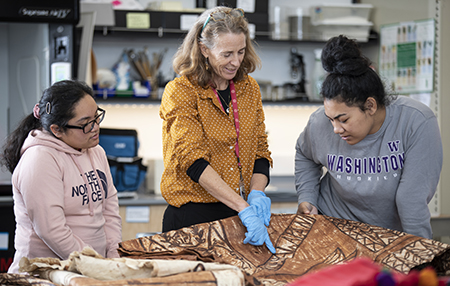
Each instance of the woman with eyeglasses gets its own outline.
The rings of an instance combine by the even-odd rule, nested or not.
[[[93,97],[93,90],[84,83],[77,81],[66,80],[55,83],[44,91],[40,101],[35,105],[33,110],[9,136],[2,152],[1,163],[8,168],[12,175],[14,210],[16,221],[15,246],[15,256],[8,272],[15,273],[19,272],[19,262],[22,257],[52,257],[67,260],[72,251],[80,251],[85,247],[91,247],[104,257],[119,257],[117,250],[118,244],[121,240],[121,220],[118,203],[117,192],[114,186],[105,152],[99,145],[99,126],[106,112],[98,107]]]
[[[163,120],[163,140],[164,170],[161,182],[161,193],[169,205],[165,212],[163,220],[163,232],[238,215],[246,229],[244,243],[259,245],[265,244],[271,252],[276,253],[267,231],[271,214],[271,200],[263,193],[269,181],[269,169],[272,162],[265,131],[264,116],[259,85],[249,74],[260,66],[260,61],[250,38],[247,20],[242,9],[234,9],[226,7],[216,7],[202,13],[188,33],[174,57],[173,68],[180,76],[167,84],[161,102],[160,115]]]

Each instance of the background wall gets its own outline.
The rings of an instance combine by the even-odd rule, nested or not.
[[[8,133],[8,105],[9,107],[8,92],[9,89],[8,84],[8,73],[7,69],[8,65],[8,49],[6,41],[0,40],[0,143],[2,147],[6,137]],[[7,30],[5,24],[0,23],[0,39],[7,39]],[[0,170],[0,181],[9,180],[10,176],[9,172]]]
[[[93,49],[97,62],[98,68],[106,68],[111,69],[119,59],[124,48],[128,49],[132,49],[136,52],[148,47],[148,54],[150,55],[154,52],[158,53],[163,51],[167,47],[167,51],[162,62],[160,70],[166,81],[175,77],[172,66],[172,59],[183,38],[172,38],[166,37],[158,38],[154,35],[147,35],[144,33],[128,35],[123,33],[119,35],[98,35],[94,38],[93,45]],[[313,73],[314,59],[314,49],[319,49],[323,47],[324,43],[277,41],[269,41],[258,41],[256,46],[258,53],[262,60],[262,66],[260,70],[256,70],[252,75],[255,79],[270,82],[274,85],[278,85],[297,82],[291,77],[290,64],[290,52],[292,48],[296,49],[298,53],[302,54],[305,65],[306,72],[306,76],[309,80]],[[311,92],[310,80],[306,85],[307,92]]]
[[[438,33],[436,57],[439,59],[436,65],[435,74],[438,79],[438,82],[436,86],[436,92],[438,96],[439,108],[440,110],[438,118],[440,123],[441,134],[444,146],[444,162],[441,174],[440,187],[440,213],[444,215],[450,215],[450,176],[447,176],[450,172],[450,115],[448,111],[450,107],[450,100],[448,95],[450,94],[450,82],[447,77],[450,73],[450,58],[448,52],[448,47],[450,47],[450,0],[446,0],[444,1],[436,1],[436,6],[433,12],[437,18],[437,35]]]
[[[274,162],[274,167],[271,172],[272,175],[286,176],[290,176],[294,174],[294,157],[296,140],[306,124],[310,114],[317,109],[320,105],[288,105],[266,104],[264,108],[266,119],[266,126],[268,134],[270,148]],[[161,125],[162,121],[159,116],[159,104],[100,104],[107,112],[101,127],[129,129],[137,129],[140,142],[139,155],[144,158],[144,161],[153,160],[162,160],[162,140]]]
[[[440,48],[437,53],[439,60],[437,64],[436,76],[441,79],[438,83],[437,90],[437,100],[431,101],[433,105],[442,112],[438,113],[444,145],[444,166],[441,178],[441,213],[450,214],[450,176],[445,175],[450,172],[450,127],[450,114],[446,111],[450,106],[450,100],[447,95],[450,94],[450,81],[445,80],[450,72],[450,59],[445,47],[450,47],[450,0],[396,0],[361,0],[360,2],[374,5],[370,20],[374,23],[374,27],[377,32],[381,25],[396,22],[418,20],[440,16],[437,24],[439,36],[437,44]],[[266,105],[265,109],[271,147],[274,156],[278,157],[273,174],[284,174],[292,172],[292,156],[296,138],[303,128],[310,113],[315,110],[316,106],[286,105]],[[141,139],[141,151],[146,158],[162,158],[161,149],[161,134],[160,127],[161,121],[159,117],[157,104],[135,104],[129,103],[117,104],[99,100],[99,104],[108,110],[103,126],[110,127],[137,128]],[[256,79],[270,81],[274,84],[280,84],[291,81],[289,65],[289,52],[291,48],[295,48],[304,55],[307,79],[309,80],[312,73],[313,49],[322,47],[324,43],[293,42],[285,41],[261,41],[259,45],[259,53],[262,59],[263,65],[262,69],[252,74]],[[172,78],[171,59],[182,39],[173,39],[150,37],[144,33],[140,36],[127,37],[123,39],[112,35],[96,37],[92,43],[99,67],[110,68],[116,62],[124,48],[142,49],[146,45],[153,51],[159,52],[167,47],[168,51],[162,65],[162,72],[166,78]],[[8,47],[5,41],[0,40],[0,137],[3,141],[7,133],[8,93]],[[285,5],[291,7],[301,6],[308,1],[316,3],[318,1],[286,0],[269,0],[270,9],[275,5]],[[363,44],[364,53],[376,64],[378,60],[378,44]],[[7,39],[4,24],[0,23],[0,39]],[[9,173],[0,172],[0,180],[10,178]],[[183,0],[183,5],[193,5],[194,1],[190,0]],[[307,83],[308,92],[311,86]]]
[[[440,48],[437,53],[439,61],[436,65],[436,78],[446,78],[450,71],[450,56],[443,52],[444,48],[450,46],[450,23],[449,17],[442,17],[442,15],[450,15],[450,4],[448,0],[441,1],[405,0],[400,1],[382,0],[361,0],[360,3],[370,4],[374,6],[370,19],[374,24],[374,30],[379,32],[381,26],[385,24],[433,18],[440,15],[437,25],[439,36],[436,46]],[[270,146],[276,161],[272,175],[284,175],[293,173],[293,156],[295,140],[305,125],[309,114],[318,107],[283,106],[274,106],[266,105],[265,109]],[[304,57],[308,82],[306,91],[310,92],[310,77],[312,73],[313,49],[322,47],[323,43],[294,42],[284,41],[259,41],[259,53],[263,62],[262,69],[252,74],[256,79],[270,81],[274,84],[281,84],[290,81],[289,52],[291,48],[296,48]],[[450,130],[447,126],[450,122],[450,114],[443,111],[450,106],[450,100],[445,95],[450,93],[450,81],[440,80],[432,97],[430,105],[437,113],[440,124],[444,147],[444,164],[438,194],[439,200],[434,201],[440,205],[435,206],[435,211],[444,214],[450,214],[450,177],[445,175],[450,172],[449,158],[450,154]],[[172,45],[177,45],[180,40],[150,39],[146,40],[142,39],[135,39],[126,43],[138,46],[149,43],[158,50],[168,45],[169,50],[163,64],[164,74],[171,76],[170,59],[177,49]],[[99,63],[103,63],[107,66],[112,64],[106,60],[107,54],[100,52],[108,46],[111,53],[112,49],[121,50],[119,43],[105,38],[94,41],[94,47]],[[377,66],[379,50],[378,44],[367,43],[362,45],[363,51]],[[141,150],[145,153],[149,151],[150,156],[158,158],[163,155],[157,153],[160,133],[155,133],[142,141],[152,140],[154,144],[152,150]],[[161,123],[155,107],[148,107],[153,110],[147,117],[155,119],[142,129],[152,130]],[[305,1],[269,1],[272,10],[275,4],[289,6],[304,5]],[[105,124],[113,123],[106,118]],[[126,112],[117,110],[117,114]]]
[[[270,148],[276,160],[272,175],[293,175],[294,149],[296,139],[306,124],[308,117],[318,107],[298,104],[288,105],[275,105],[265,104],[266,120],[270,143]],[[296,49],[298,53],[303,55],[305,65],[306,83],[306,92],[311,95],[312,91],[311,85],[314,63],[314,49],[320,49],[324,46],[325,42],[309,42],[258,40],[257,45],[258,52],[262,60],[262,68],[250,74],[260,82],[270,83],[274,86],[296,81],[291,77],[290,62],[290,49]],[[166,80],[172,79],[175,75],[171,65],[173,57],[182,40],[181,36],[177,38],[165,37],[159,38],[145,33],[137,34],[120,33],[120,35],[112,33],[105,36],[97,35],[93,42],[93,48],[97,61],[98,68],[111,68],[118,61],[123,49],[132,49],[137,52],[147,46],[150,54],[154,52],[160,52],[168,48],[161,66],[161,72]],[[109,127],[120,126],[124,128],[136,128],[140,135],[142,144],[140,150],[142,156],[149,159],[162,159],[161,148],[161,133],[159,128],[161,123],[158,113],[159,106],[152,104],[148,105],[131,103],[123,104],[108,104],[108,100],[100,102],[109,111],[102,126]],[[302,7],[307,16],[309,12],[309,7],[318,1],[284,1],[269,1],[269,15],[271,15],[275,5],[281,6],[291,13],[295,13],[295,8]],[[383,18],[384,12],[388,7],[388,1],[371,1],[366,2],[374,6],[370,20],[377,21],[375,26],[378,31],[380,24],[391,23],[391,18]],[[425,18],[428,14],[428,3],[424,1],[419,1],[418,5],[414,6],[414,13],[408,13],[397,20],[402,21]],[[377,41],[371,41],[367,43],[361,43],[364,52],[377,66],[378,58],[378,48]],[[352,3],[348,0],[334,0],[326,3]],[[184,5],[188,8],[195,7],[193,3],[189,4],[185,0]],[[393,7],[396,14],[401,5]]]
[[[376,7],[371,16],[376,30],[379,31],[380,27],[385,24],[433,18],[436,20],[436,40],[435,63],[435,90],[431,98],[430,107],[434,110],[438,117],[444,149],[444,155],[443,168],[441,174],[441,178],[437,193],[430,205],[431,211],[443,215],[450,215],[450,177],[447,175],[450,171],[450,114],[446,111],[450,106],[450,101],[447,95],[450,93],[450,83],[448,80],[448,75],[450,71],[450,59],[447,51],[450,46],[450,1],[446,0],[426,1],[418,0],[402,1],[380,0],[361,0],[360,2],[374,5]],[[371,49],[368,53],[372,59],[378,59],[378,49]]]

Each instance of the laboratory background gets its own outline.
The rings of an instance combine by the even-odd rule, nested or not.
[[[160,183],[163,167],[161,119],[159,114],[160,102],[166,84],[177,76],[172,67],[172,59],[187,31],[201,12],[222,3],[218,0],[196,1],[192,0],[170,1],[132,0],[114,1],[80,0],[80,22],[73,19],[48,22],[28,20],[23,22],[12,14],[0,13],[0,139],[2,143],[23,116],[28,115],[46,87],[59,79],[75,77],[86,82],[94,88],[97,105],[107,112],[101,127],[105,138],[119,129],[136,138],[135,149],[129,154],[117,156],[125,158],[120,163],[132,161],[137,170],[137,180],[130,185],[118,178],[119,206],[122,222],[122,239],[127,240],[161,232],[162,217],[167,204],[161,195]],[[241,7],[249,21],[252,36],[263,67],[250,74],[260,84],[269,146],[275,164],[270,171],[271,181],[265,192],[272,200],[272,213],[296,213],[297,199],[294,182],[294,161],[296,140],[308,121],[309,116],[323,104],[318,91],[325,76],[320,60],[321,50],[330,37],[343,34],[357,40],[364,54],[372,60],[374,69],[400,94],[412,97],[428,105],[436,114],[441,132],[444,154],[443,168],[437,191],[429,205],[432,218],[433,238],[446,243],[450,242],[450,132],[450,82],[448,78],[450,71],[450,3],[446,0],[325,0],[229,0],[224,2],[233,7]],[[0,172],[0,265],[4,266],[12,256],[15,227],[10,173],[3,168]],[[407,69],[393,71],[392,47],[401,42],[420,43],[421,52],[413,60],[419,63],[414,73]],[[68,8],[74,4],[65,0]],[[38,0],[32,4],[39,9]]]

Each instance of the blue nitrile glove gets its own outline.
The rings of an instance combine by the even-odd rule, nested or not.
[[[244,240],[244,244],[249,243],[253,245],[262,245],[265,243],[270,252],[274,254],[276,252],[268,234],[267,228],[266,228],[261,220],[256,213],[256,209],[254,206],[249,206],[237,214],[241,220],[243,224],[247,229],[247,231],[245,234],[246,238]]]
[[[249,204],[256,207],[256,211],[258,216],[259,216],[266,226],[269,226],[270,221],[271,217],[271,199],[265,195],[265,193],[261,191],[256,190],[252,190],[249,195],[247,201]]]

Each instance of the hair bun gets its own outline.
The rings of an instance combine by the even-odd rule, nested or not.
[[[341,34],[341,36],[330,38],[323,49],[321,59],[324,70],[332,74],[337,74],[354,76],[358,76],[364,73],[369,69],[371,63],[369,59],[362,55],[360,48],[354,40],[351,40]]]

